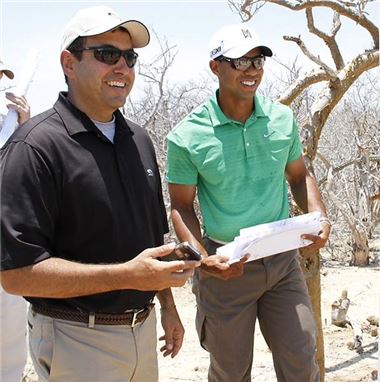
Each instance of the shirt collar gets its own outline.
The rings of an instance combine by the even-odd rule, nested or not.
[[[70,136],[80,133],[86,133],[91,132],[96,134],[99,133],[99,130],[87,115],[74,106],[67,98],[68,92],[60,92],[58,99],[54,105],[54,108],[61,118],[65,127],[68,132]],[[120,129],[125,130],[132,133],[127,123],[119,109],[114,112],[116,125],[116,129]]]
[[[263,96],[261,95],[255,95],[254,98],[254,102],[255,106],[253,115],[254,114],[257,118],[263,117],[267,117],[268,115],[268,114],[264,109]]]
[[[232,122],[232,120],[230,119],[224,114],[219,105],[218,102],[219,88],[215,93],[209,100],[206,105],[206,107],[208,110],[209,114],[212,124],[214,127],[223,125],[228,124]]]
[[[208,109],[211,121],[214,127],[232,123],[239,123],[233,120],[232,120],[225,115],[221,109],[217,101],[219,93],[219,88],[215,93],[209,100],[206,104],[207,109]],[[263,97],[260,95],[255,95],[253,100],[255,107],[253,112],[249,119],[251,119],[253,115],[257,118],[266,117],[267,115],[264,110],[262,105],[263,101]]]

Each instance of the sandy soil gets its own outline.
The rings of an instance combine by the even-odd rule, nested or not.
[[[377,339],[369,334],[366,318],[371,315],[379,317],[380,267],[371,266],[364,268],[350,267],[345,264],[330,261],[325,263],[321,271],[322,295],[322,317],[325,346],[326,382],[361,382],[374,381],[371,377],[371,371],[377,368],[378,350]],[[194,325],[195,313],[195,302],[191,289],[191,284],[174,289],[177,307],[186,330],[184,343],[180,353],[175,359],[165,358],[159,353],[160,382],[180,381],[184,382],[199,381],[207,382],[208,353],[200,347]],[[351,319],[355,319],[364,324],[363,341],[363,352],[359,354],[356,350],[350,350],[346,344],[354,339],[351,327],[341,328],[331,325],[331,303],[340,297],[342,289],[347,289],[351,304],[348,313]],[[276,379],[272,364],[271,355],[258,328],[256,330],[254,361],[252,376],[253,382],[275,382]],[[37,381],[29,365],[28,375],[23,382],[30,382]],[[162,331],[159,321],[159,311],[158,316],[158,334],[162,336]]]
[[[371,336],[365,329],[363,333],[363,351],[360,355],[356,350],[350,350],[346,344],[354,339],[351,327],[340,328],[331,324],[331,303],[339,298],[342,290],[347,289],[351,303],[348,313],[351,319],[355,319],[364,324],[368,324],[366,318],[371,315],[379,316],[380,267],[358,268],[330,262],[321,269],[322,297],[322,317],[325,347],[326,382],[357,382],[372,381],[371,371],[377,367],[377,345],[376,338]],[[186,331],[183,347],[179,355],[173,359],[169,359],[159,356],[160,372],[160,382],[181,381],[187,382],[194,381],[207,381],[208,353],[199,346],[197,335],[194,327],[195,311],[195,302],[191,290],[191,285],[174,289],[177,306]],[[276,378],[272,364],[271,353],[265,343],[257,325],[255,342],[254,363],[252,373],[252,380],[256,382],[275,382]],[[160,326],[158,326],[158,334],[162,333]]]

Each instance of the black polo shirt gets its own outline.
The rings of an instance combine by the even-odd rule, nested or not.
[[[116,127],[114,145],[103,135],[86,115],[74,107],[67,99],[65,93],[61,93],[53,108],[31,119],[13,134],[1,151],[2,256],[1,261],[2,271],[32,265],[53,256],[83,263],[118,263],[130,260],[147,248],[163,244],[163,236],[168,230],[165,208],[163,201],[160,176],[152,143],[145,130],[125,119],[119,111],[115,112]],[[78,308],[87,311],[120,313],[127,309],[143,307],[156,293],[131,290],[121,290],[71,299],[46,299],[25,297],[29,302],[71,309]]]

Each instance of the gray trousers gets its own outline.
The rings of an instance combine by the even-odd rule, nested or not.
[[[209,382],[246,382],[251,381],[255,325],[257,317],[263,335],[272,353],[275,371],[279,382],[316,382],[320,381],[319,370],[315,360],[316,330],[306,285],[299,263],[297,250],[246,263],[243,277],[225,281],[210,276],[199,270],[195,273],[193,288],[197,301],[197,310],[196,325],[201,346],[210,353]],[[215,253],[217,244],[205,238],[205,243],[208,253]]]

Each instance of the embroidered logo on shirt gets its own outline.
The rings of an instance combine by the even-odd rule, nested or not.
[[[148,169],[146,170],[148,177],[153,177],[154,175],[153,171],[150,169]]]
[[[264,139],[265,138],[268,138],[274,134],[275,133],[273,130],[272,132],[265,134],[263,134]]]

